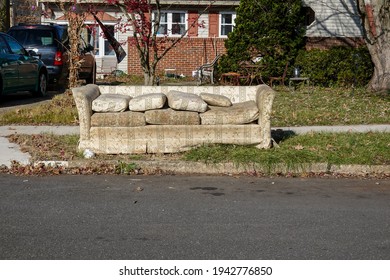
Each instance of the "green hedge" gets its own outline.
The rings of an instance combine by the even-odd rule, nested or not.
[[[322,50],[314,49],[309,51],[301,50],[295,60],[295,67],[299,67],[300,69],[301,76],[309,77],[312,83],[318,86],[330,87],[333,86],[364,86],[368,84],[373,72],[373,65],[368,51],[366,47],[355,48],[345,47],[335,47],[328,50]]]

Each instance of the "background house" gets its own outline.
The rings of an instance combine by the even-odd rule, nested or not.
[[[356,0],[302,0],[306,10],[306,23],[307,27],[306,34],[307,41],[306,46],[307,49],[317,48],[324,49],[334,46],[340,45],[359,46],[364,44],[361,20],[358,12]]]
[[[188,34],[159,64],[158,73],[163,74],[165,69],[176,69],[176,73],[191,76],[193,71],[200,65],[213,60],[216,54],[222,54],[226,52],[224,45],[228,33],[234,29],[235,10],[239,4],[240,0],[218,0],[214,1],[206,0],[184,0],[180,1],[170,0],[161,0],[164,10],[162,21],[161,38],[167,35],[171,37],[179,36],[182,31],[187,29],[190,20],[199,16],[198,25],[190,29]],[[307,40],[307,48],[326,48],[336,45],[350,45],[355,46],[363,44],[362,35],[362,30],[355,0],[302,0],[306,10]],[[131,32],[122,33],[115,30],[115,25],[122,14],[118,8],[109,5],[103,0],[77,0],[78,4],[87,6],[93,3],[99,13],[98,17],[111,31],[119,42],[123,43],[123,47],[127,53],[127,57],[117,66],[115,62],[115,56],[111,51],[106,40],[100,36],[101,31],[92,16],[87,18],[85,24],[96,31],[94,36],[91,32],[85,34],[85,39],[95,47],[96,51],[97,68],[103,70],[105,63],[114,63],[114,67],[126,73],[133,74],[142,74],[137,52],[135,48],[130,42]],[[29,23],[35,20],[45,23],[67,24],[62,12],[58,4],[62,0],[12,0],[14,19],[10,24],[16,24],[26,19],[27,12],[34,17],[29,19]],[[23,2],[27,9],[19,10]],[[212,3],[207,11],[203,10]]]
[[[228,33],[234,29],[235,9],[239,4],[239,1],[222,0],[212,1],[207,0],[201,1],[178,1],[162,0],[163,7],[163,15],[161,21],[160,35],[161,39],[167,37],[176,37],[181,35],[181,33],[188,29],[194,18],[198,18],[198,24],[191,28],[185,38],[168,53],[160,63],[156,72],[163,75],[165,69],[176,69],[176,74],[180,75],[191,76],[193,71],[197,69],[201,64],[212,61],[216,55],[225,53],[224,41],[226,40]],[[98,16],[102,23],[110,29],[118,41],[123,43],[123,48],[127,51],[127,56],[121,63],[117,65],[117,69],[130,74],[137,74],[141,75],[143,73],[140,65],[137,51],[131,43],[132,32],[128,31],[124,33],[115,30],[115,26],[117,19],[123,16],[119,9],[109,5],[102,1],[95,1],[91,0],[95,3],[96,10],[99,11]],[[104,66],[105,62],[115,58],[115,54],[108,51],[109,45],[105,39],[97,35],[101,34],[101,30],[92,17],[87,17],[85,24],[96,29],[95,34],[98,36],[87,35],[86,38],[96,49],[96,57],[98,73]],[[65,18],[58,4],[58,0],[41,1],[42,14],[41,23],[49,23],[66,24]],[[86,3],[92,3],[89,1],[78,1],[79,4]],[[212,3],[209,9],[206,8]]]

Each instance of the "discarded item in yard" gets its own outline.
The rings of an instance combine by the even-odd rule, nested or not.
[[[91,158],[95,156],[94,152],[89,149],[85,149],[87,150],[84,150],[83,154],[84,158],[88,158],[87,159]]]

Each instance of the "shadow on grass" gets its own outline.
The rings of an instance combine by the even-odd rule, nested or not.
[[[275,130],[271,130],[271,136],[274,141],[278,144],[279,144],[284,141],[297,135],[296,133],[290,130],[287,130],[277,129]]]

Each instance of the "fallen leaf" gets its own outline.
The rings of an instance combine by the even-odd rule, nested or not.
[[[305,148],[300,144],[296,146],[293,148],[296,150],[302,150]]]

